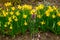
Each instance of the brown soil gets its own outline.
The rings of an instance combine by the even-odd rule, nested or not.
[[[18,35],[13,37],[5,36],[1,36],[0,34],[0,40],[60,40],[60,35],[56,35],[49,32],[44,33],[42,32],[39,33],[35,35],[32,35],[32,36],[29,34],[28,33],[24,35]]]

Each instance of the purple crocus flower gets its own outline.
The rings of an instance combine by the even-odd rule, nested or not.
[[[32,14],[32,17],[30,18],[35,19],[36,18],[36,14]]]

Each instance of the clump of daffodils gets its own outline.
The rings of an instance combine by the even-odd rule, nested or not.
[[[16,7],[12,6],[12,3],[10,2],[8,2],[3,5],[7,8],[6,9],[2,9],[1,7],[0,12],[0,28],[1,30],[0,31],[5,34],[8,34],[12,36],[16,34],[20,33],[24,34],[28,29],[31,33],[36,32],[40,31],[38,30],[47,31],[51,31],[57,34],[60,34],[60,13],[57,7],[55,6],[46,6],[42,4],[38,5],[39,6],[34,7],[34,10],[31,5],[27,5],[27,4],[20,6],[22,5],[17,5]],[[32,17],[30,16],[34,16],[33,20]],[[33,30],[34,30],[34,31],[33,32]]]
[[[45,7],[43,6],[45,5],[41,4],[35,8],[37,9],[35,10],[43,9]]]
[[[32,9],[32,6],[30,5],[26,5],[26,3],[23,7],[22,5],[22,9]]]
[[[3,5],[7,6],[5,7],[12,6],[12,3],[10,2],[8,2]]]
[[[36,9],[36,15],[37,13],[36,20],[36,26],[41,27],[39,28],[43,31],[47,31],[48,28],[48,30],[52,31],[57,34],[60,34],[58,31],[60,31],[59,27],[60,29],[60,14],[59,9],[55,6],[46,6],[42,4],[41,4],[37,6]],[[56,29],[56,30],[55,31],[55,29]],[[46,29],[46,28],[47,28],[47,29]]]

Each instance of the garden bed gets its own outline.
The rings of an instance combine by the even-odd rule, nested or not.
[[[32,5],[27,5],[26,3],[25,5],[17,5],[17,6],[14,6],[11,4],[11,2],[8,2],[4,4],[4,8],[0,8],[0,32],[3,35],[3,37],[2,36],[0,37],[1,38],[1,40],[3,40],[5,38],[6,40],[15,40],[15,38],[19,40],[21,39],[21,40],[24,40],[25,37],[25,40],[28,40],[28,36],[30,38],[30,40],[32,40],[32,39],[35,40],[36,37],[36,40],[38,39],[41,39],[41,40],[48,40],[49,38],[51,38],[50,36],[50,34],[51,36],[55,36],[54,39],[53,38],[51,40],[53,40],[56,38],[59,40],[59,37],[57,37],[57,35],[59,35],[60,34],[60,10],[57,8],[57,6],[52,6],[52,5],[44,5],[44,4],[40,4],[38,6],[36,6],[33,8]],[[22,39],[20,38],[23,37]],[[42,31],[42,33],[40,31]],[[28,31],[29,33],[27,33]],[[45,32],[44,34],[43,32]],[[21,36],[20,34],[22,34]],[[35,37],[35,35],[37,36]],[[54,34],[51,33],[54,33]],[[50,33],[50,32],[52,32]],[[56,34],[54,35],[54,34]],[[24,36],[26,36],[24,37]],[[13,37],[11,38],[11,37]],[[17,37],[19,37],[17,38]],[[40,32],[40,33],[39,32]],[[42,35],[42,36],[41,35]]]
[[[45,32],[41,32],[39,33],[34,35],[34,37],[33,37],[28,33],[27,33],[24,35],[20,35],[20,34],[15,36],[15,37],[4,36],[5,35],[1,36],[3,35],[0,35],[0,40],[60,40],[60,35],[56,35],[51,33],[52,32],[47,32],[43,33]],[[39,37],[39,35],[40,35],[40,36]]]

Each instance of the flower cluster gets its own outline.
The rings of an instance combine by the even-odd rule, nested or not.
[[[37,17],[35,18],[37,19],[36,22],[37,25],[35,26],[37,26],[41,29],[39,30],[47,31],[47,30],[51,32],[54,32],[56,34],[60,34],[59,30],[60,32],[60,14],[59,9],[55,6],[47,6],[47,7],[43,5],[40,5],[41,6],[39,10],[39,6],[39,4],[36,8]],[[42,7],[42,8],[41,9],[41,7]]]
[[[21,33],[24,34],[25,32],[29,30],[30,33],[35,33],[41,31],[39,30],[43,31],[47,31],[48,29],[48,31],[53,32],[57,34],[60,34],[60,13],[57,7],[55,6],[46,6],[42,4],[39,5],[34,8],[36,9],[33,9],[31,5],[25,5],[27,4],[20,6],[22,5],[17,5],[16,7],[12,6],[11,2],[8,2],[4,4],[6,7],[5,9],[0,8],[0,30],[2,34],[12,35],[11,36]]]

